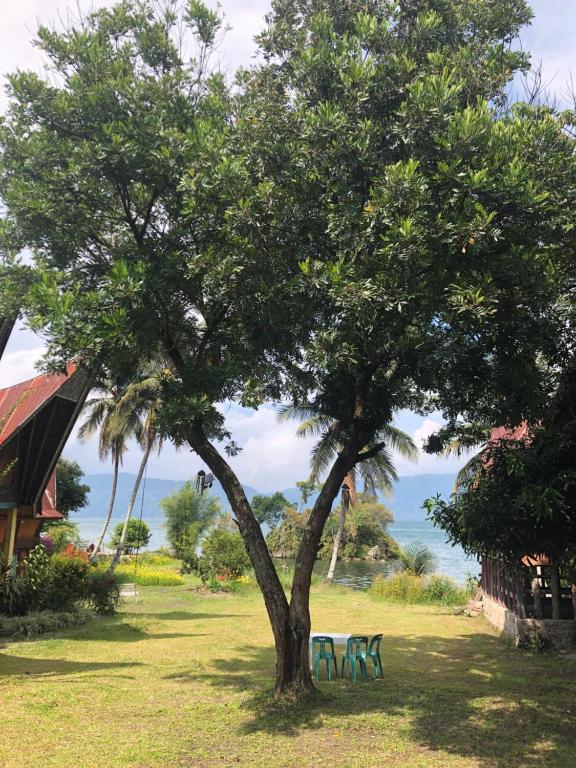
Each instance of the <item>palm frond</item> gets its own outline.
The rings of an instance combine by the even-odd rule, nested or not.
[[[327,432],[320,438],[312,450],[311,455],[311,469],[310,480],[314,482],[318,482],[320,477],[328,470],[337,455],[338,449],[337,443],[335,443],[333,434]]]
[[[378,437],[382,440],[390,447],[397,452],[403,457],[412,461],[416,461],[420,452],[412,439],[410,435],[403,431],[392,425],[388,425],[379,432]]]
[[[282,423],[292,420],[306,420],[314,418],[319,415],[315,407],[311,404],[286,404],[279,407],[277,414],[277,420]]]

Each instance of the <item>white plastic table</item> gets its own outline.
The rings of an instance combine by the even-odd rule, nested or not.
[[[350,633],[338,633],[330,632],[310,631],[309,652],[309,659],[310,669],[313,669],[313,649],[312,638],[316,636],[323,636],[332,638],[335,648],[335,652],[340,654],[339,658],[343,657],[348,639],[353,635]]]

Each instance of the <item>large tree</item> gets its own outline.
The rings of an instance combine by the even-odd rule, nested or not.
[[[174,376],[166,380],[157,429],[177,442],[187,442],[217,477],[229,498],[269,613],[277,650],[276,691],[311,688],[308,657],[310,579],[324,525],[345,475],[386,447],[382,440],[365,450],[400,407],[424,407],[433,395],[456,414],[473,405],[497,418],[519,419],[534,408],[546,368],[539,363],[556,352],[558,324],[550,308],[554,281],[549,258],[560,237],[552,222],[559,200],[548,188],[558,186],[564,153],[563,133],[551,115],[527,110],[501,114],[506,86],[528,59],[510,44],[531,15],[524,0],[469,2],[455,0],[275,2],[261,40],[262,64],[239,77],[232,97],[219,76],[207,74],[207,54],[220,30],[220,19],[197,2],[167,2],[162,10],[146,0],[95,12],[63,32],[40,28],[37,41],[54,75],[50,80],[23,71],[10,77],[9,109],[0,133],[2,156],[0,189],[7,209],[6,235],[14,248],[29,247],[34,255],[37,280],[24,299],[32,323],[46,332],[53,364],[80,353],[84,361],[113,369],[159,352],[173,363]],[[338,423],[340,449],[307,520],[289,600],[285,595],[256,518],[226,455],[237,450],[217,404],[233,399],[251,407],[284,397]],[[197,56],[188,59],[184,29],[193,33]],[[529,401],[524,400],[519,373],[531,383]]]

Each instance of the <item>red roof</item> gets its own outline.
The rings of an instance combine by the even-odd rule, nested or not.
[[[43,374],[8,388],[0,390],[0,446],[4,443],[40,409],[59,389],[77,369],[74,364],[68,364],[66,374]]]
[[[530,437],[529,423],[525,422],[512,430],[505,427],[500,427],[492,429],[490,437],[490,442],[495,442],[499,440],[516,440],[514,441],[522,440]]]

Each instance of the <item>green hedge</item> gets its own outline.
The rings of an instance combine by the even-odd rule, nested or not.
[[[30,613],[24,616],[18,616],[10,617],[0,616],[0,637],[14,640],[29,639],[45,633],[52,632],[71,627],[82,625],[92,618],[92,614],[88,610],[78,609],[73,611],[57,612],[48,610]]]

